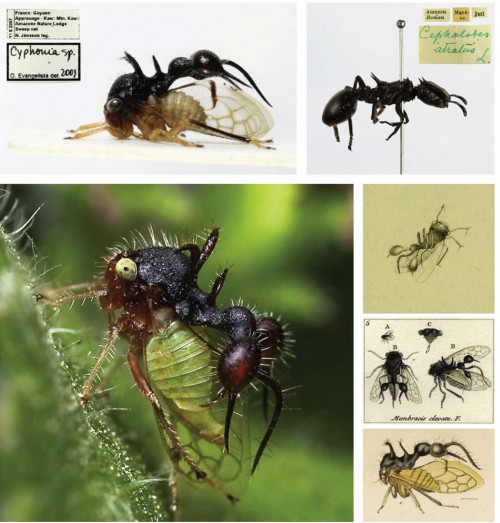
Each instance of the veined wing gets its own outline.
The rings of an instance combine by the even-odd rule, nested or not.
[[[160,431],[165,447],[171,458],[174,466],[177,458],[179,468],[186,476],[199,484],[206,483],[220,491],[232,499],[237,499],[245,490],[250,474],[250,438],[244,399],[240,397],[235,408],[235,415],[231,426],[230,451],[226,452],[224,444],[224,423],[226,408],[225,402],[216,402],[218,384],[214,372],[214,353],[210,346],[202,336],[202,331],[195,330],[177,319],[157,332],[148,343],[145,353],[145,359],[149,378],[166,411],[177,433],[180,443],[189,457],[207,476],[200,480],[186,459],[178,459],[172,452],[172,443],[159,422]]]
[[[448,494],[464,492],[470,490],[481,487],[484,483],[483,478],[474,470],[466,464],[456,461],[439,460],[433,461],[419,468],[432,476],[433,480],[439,484],[439,492]]]
[[[401,375],[404,379],[407,386],[407,393],[408,397],[411,401],[415,403],[420,404],[422,400],[420,392],[413,372],[409,366],[402,364],[401,371]]]
[[[179,88],[184,93],[200,103],[204,110],[206,119],[203,123],[225,132],[249,138],[261,138],[269,132],[274,125],[273,118],[267,109],[258,101],[242,90],[236,88],[225,82],[210,80],[204,80]],[[174,90],[168,94],[178,92]]]
[[[388,377],[387,373],[383,365],[380,365],[381,369],[378,373],[376,377],[370,392],[370,401],[375,402],[379,401],[381,396],[381,391],[380,380]]]
[[[478,360],[483,358],[490,354],[491,350],[488,346],[478,345],[474,345],[460,350],[452,354],[445,358],[445,362],[449,364],[453,361],[455,362],[462,361],[465,356],[469,355],[473,357]]]

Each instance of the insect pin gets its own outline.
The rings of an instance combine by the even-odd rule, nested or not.
[[[421,403],[421,395],[416,381],[417,379],[410,366],[403,362],[408,359],[417,352],[411,354],[404,358],[402,353],[396,350],[385,353],[385,358],[370,350],[370,352],[385,362],[377,366],[367,378],[371,378],[375,372],[379,371],[376,377],[370,393],[370,401],[382,403],[385,401],[384,393],[388,391],[392,399],[392,406],[394,407],[397,398],[400,404],[403,396],[408,400],[418,404]]]
[[[356,111],[358,101],[362,101],[372,105],[371,119],[373,123],[380,122],[394,127],[392,133],[385,139],[388,140],[398,132],[404,124],[409,122],[408,116],[403,107],[403,103],[412,101],[416,98],[428,105],[439,108],[447,108],[450,103],[458,105],[466,117],[467,112],[464,106],[451,98],[456,97],[466,105],[466,99],[458,95],[450,94],[443,88],[433,82],[420,79],[420,83],[416,86],[408,79],[391,82],[380,81],[372,72],[371,77],[376,83],[376,87],[367,86],[361,76],[356,76],[353,87],[347,86],[332,97],[325,106],[322,117],[323,124],[333,128],[336,141],[340,142],[338,125],[346,121],[348,122],[350,136],[348,145],[348,149],[352,151],[353,135],[352,117]],[[380,121],[379,117],[388,105],[395,105],[395,109],[399,118],[398,122]]]
[[[128,340],[127,360],[133,378],[139,389],[152,406],[164,445],[172,464],[170,483],[173,490],[173,511],[178,507],[176,479],[178,470],[194,481],[204,483],[223,493],[232,502],[236,502],[251,474],[255,472],[279,419],[283,403],[283,394],[279,382],[268,374],[266,366],[285,351],[286,335],[280,322],[270,316],[258,315],[240,304],[221,309],[216,302],[229,270],[222,270],[207,293],[198,286],[198,275],[217,244],[220,230],[214,228],[201,246],[196,243],[172,244],[164,235],[159,239],[150,228],[150,239],[138,234],[131,244],[118,247],[105,260],[105,268],[100,277],[90,283],[47,291],[36,296],[39,301],[44,300],[55,306],[88,298],[98,298],[100,307],[109,315],[109,332],[106,344],[85,382],[81,397],[83,405],[89,401],[95,381],[104,362],[110,356],[119,337]],[[250,439],[246,413],[246,389],[255,380],[271,390],[275,399],[272,417],[252,462],[250,458]],[[211,328],[220,334],[221,341],[212,344],[205,327]],[[226,400],[228,406],[220,408]]]
[[[273,127],[274,123],[269,111],[259,102],[243,91],[236,83],[247,84],[222,68],[224,64],[236,66],[234,62],[222,60],[209,51],[199,51],[189,59],[181,58],[172,61],[167,72],[163,72],[157,60],[153,55],[155,74],[150,77],[146,76],[135,58],[125,51],[125,59],[133,68],[134,72],[120,75],[111,86],[104,108],[105,121],[78,127],[68,139],[79,139],[105,131],[120,139],[136,138],[157,142],[172,142],[184,146],[199,147],[203,145],[187,141],[183,136],[185,130],[237,141],[265,149],[272,149],[270,140],[260,140]],[[175,88],[170,87],[177,80],[191,75],[200,80]],[[229,83],[216,83],[211,77],[220,77]],[[252,85],[262,95],[252,79]]]
[[[388,256],[397,256],[396,265],[396,270],[399,274],[407,272],[411,273],[418,282],[424,282],[430,277],[436,267],[440,265],[447,253],[449,249],[446,243],[450,238],[458,245],[459,249],[464,246],[454,237],[453,232],[460,230],[465,230],[467,235],[468,227],[460,227],[452,229],[443,221],[439,219],[445,208],[443,204],[435,220],[430,225],[428,232],[424,228],[421,234],[417,231],[417,243],[412,244],[407,248],[400,245],[395,245],[390,248]]]
[[[476,362],[490,354],[491,350],[489,347],[481,345],[474,345],[460,350],[445,358],[443,357],[437,362],[432,364],[429,369],[429,373],[434,379],[435,386],[429,391],[429,399],[436,388],[438,388],[442,394],[441,405],[442,409],[446,398],[446,392],[448,392],[464,401],[463,394],[464,391],[479,391],[487,389],[491,387],[491,381],[484,374],[481,368],[477,365],[472,364]],[[462,391],[462,395],[458,394],[453,390],[447,387],[447,385],[456,389]]]

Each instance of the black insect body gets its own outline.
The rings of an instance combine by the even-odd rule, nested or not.
[[[369,351],[381,359],[385,360],[383,364],[375,368],[367,378],[370,378],[378,370],[379,372],[372,387],[370,394],[370,401],[383,403],[384,399],[384,392],[388,391],[392,399],[393,408],[397,398],[401,404],[401,399],[403,395],[408,400],[418,404],[421,403],[421,397],[419,389],[416,383],[416,378],[411,367],[405,364],[404,361],[411,357],[415,352],[404,358],[401,352],[395,350],[386,353],[384,358],[372,351]]]
[[[481,368],[477,365],[471,365],[486,356],[492,351],[489,347],[480,345],[475,345],[456,352],[446,358],[441,357],[441,360],[431,365],[429,371],[429,375],[433,376],[435,385],[429,393],[429,399],[434,391],[438,386],[441,393],[442,393],[441,408],[443,407],[446,397],[446,392],[448,392],[464,401],[463,395],[458,394],[446,386],[448,385],[463,392],[466,391],[477,391],[484,390],[491,387],[491,383],[489,379],[485,377]],[[473,369],[477,369],[476,373]]]
[[[384,454],[379,467],[379,477],[382,482],[389,486],[378,511],[379,512],[383,509],[390,495],[394,498],[400,497],[404,498],[411,497],[419,510],[424,512],[413,491],[414,490],[434,503],[442,507],[459,508],[455,505],[446,505],[429,495],[430,492],[442,494],[457,494],[481,487],[484,483],[483,479],[475,470],[461,462],[467,461],[461,456],[449,450],[450,447],[457,447],[464,452],[470,463],[477,469],[479,468],[465,447],[459,443],[453,442],[443,444],[422,442],[415,445],[413,453],[408,453],[400,441],[401,448],[404,452],[403,456],[397,456],[390,442],[385,442],[391,452]],[[415,467],[418,460],[428,456],[440,459]],[[461,461],[449,461],[444,458],[450,456]]]
[[[108,312],[110,320],[108,341],[85,383],[81,399],[84,404],[88,402],[97,375],[119,336],[129,340],[128,363],[134,379],[143,395],[151,402],[167,449],[174,465],[193,478],[204,481],[221,491],[233,502],[237,498],[221,484],[219,461],[226,456],[235,459],[230,453],[231,426],[233,410],[240,393],[254,380],[273,391],[275,401],[273,414],[253,460],[252,473],[255,471],[279,419],[283,403],[283,394],[279,382],[269,375],[266,366],[285,350],[286,337],[280,322],[270,316],[255,314],[241,304],[222,309],[215,303],[228,272],[227,268],[217,276],[209,293],[202,290],[198,283],[199,272],[215,248],[220,230],[213,229],[201,247],[193,242],[174,247],[166,238],[157,239],[151,229],[151,242],[139,236],[131,247],[118,247],[106,261],[106,268],[101,277],[92,282],[76,286],[81,292],[74,292],[74,287],[51,290],[37,296],[37,300],[47,300],[54,305],[90,298],[98,298],[101,309]],[[212,345],[202,335],[198,327],[210,327],[222,334],[223,340],[219,345]],[[212,415],[214,405],[227,399],[227,415],[221,425]],[[199,452],[196,439],[206,441],[214,447],[219,457],[205,457]],[[183,425],[195,439],[184,445],[176,431],[176,425]],[[232,464],[228,481],[233,481],[238,473]],[[212,388],[220,389],[216,402],[211,398]],[[169,419],[168,411],[174,416],[175,427]],[[212,476],[208,476],[205,467],[212,467]],[[179,357],[180,351],[187,351],[185,356]]]
[[[408,79],[392,82],[380,81],[372,72],[371,76],[376,83],[376,87],[367,86],[361,76],[356,76],[353,87],[347,86],[332,97],[326,105],[321,119],[326,126],[333,127],[336,141],[340,142],[338,130],[338,124],[348,121],[350,138],[347,149],[352,150],[353,134],[352,117],[356,111],[358,101],[362,101],[372,105],[371,119],[373,123],[385,123],[395,128],[386,140],[388,140],[401,129],[402,126],[410,121],[402,103],[413,101],[416,97],[427,105],[440,108],[447,108],[450,103],[456,104],[462,109],[464,116],[468,116],[464,106],[450,98],[455,97],[467,104],[466,99],[458,95],[450,94],[443,88],[432,82],[420,78],[420,83],[416,86]],[[396,112],[400,119],[398,122],[380,121],[379,117],[388,105],[395,105]]]
[[[428,343],[428,346],[426,352],[430,352],[431,345],[437,338],[443,335],[443,331],[433,328],[424,328],[426,329],[419,330],[418,333],[419,335],[423,336]]]
[[[392,330],[388,330],[382,335],[381,336],[381,342],[385,343],[389,343],[389,341],[393,341],[395,338],[395,337]]]
[[[154,56],[155,75],[146,77],[136,59],[126,52],[124,57],[132,66],[135,72],[122,75],[112,84],[104,108],[105,122],[84,125],[73,131],[69,139],[79,139],[105,131],[120,139],[137,138],[155,142],[162,141],[172,142],[185,146],[201,146],[182,139],[183,131],[192,131],[251,144],[259,148],[269,149],[271,140],[260,140],[273,126],[272,117],[262,105],[243,91],[236,83],[248,85],[224,69],[223,65],[231,65],[241,71],[262,97],[261,92],[245,70],[233,62],[220,59],[209,51],[199,51],[190,58],[179,58],[172,61],[167,72],[163,72]],[[201,95],[193,90],[197,82],[176,88],[171,87],[175,81],[190,76],[205,81],[200,83]],[[229,82],[229,86],[205,79],[219,77]]]
[[[426,281],[430,276],[436,267],[441,263],[448,251],[447,240],[451,239],[457,244],[460,249],[464,246],[453,236],[454,231],[463,230],[468,231],[470,227],[462,227],[451,229],[445,222],[440,220],[440,216],[445,208],[443,204],[436,218],[431,224],[427,233],[424,228],[421,234],[417,231],[417,243],[411,244],[408,249],[400,245],[394,245],[389,251],[388,256],[397,256],[396,267],[396,271],[400,274],[405,272],[409,272],[416,277],[417,281],[422,282]]]

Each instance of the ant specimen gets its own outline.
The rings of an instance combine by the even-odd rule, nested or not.
[[[161,141],[172,142],[185,146],[201,147],[201,145],[186,141],[182,136],[183,131],[192,131],[251,144],[259,148],[270,149],[272,140],[260,140],[272,127],[274,123],[270,114],[259,102],[243,92],[236,82],[248,86],[245,82],[224,69],[223,65],[231,65],[240,71],[264,100],[269,104],[249,74],[240,65],[228,60],[222,60],[212,52],[203,50],[196,53],[190,58],[176,58],[170,64],[166,74],[162,71],[158,62],[153,55],[155,75],[147,77],[134,57],[125,52],[125,59],[133,68],[135,72],[122,75],[112,84],[104,108],[105,122],[89,124],[78,127],[68,139],[79,139],[105,131],[120,139],[137,138],[156,142]],[[177,88],[170,88],[175,81],[188,76],[204,81],[191,83]],[[220,77],[231,85],[217,84],[207,78]]]
[[[367,378],[370,378],[376,371],[380,369],[370,393],[370,399],[373,403],[381,399],[380,403],[384,402],[384,394],[388,389],[391,396],[393,408],[396,400],[398,389],[400,394],[398,398],[400,403],[403,395],[409,400],[415,403],[421,403],[421,397],[419,389],[416,383],[416,378],[411,367],[405,364],[404,361],[410,358],[415,352],[404,358],[401,352],[395,350],[386,353],[384,358],[372,351],[367,351],[372,353],[381,359],[384,359],[384,363],[375,368]]]
[[[279,419],[283,403],[283,395],[281,385],[265,369],[273,360],[281,358],[285,352],[286,336],[281,323],[271,316],[259,315],[240,305],[220,309],[215,303],[229,271],[225,269],[217,276],[209,293],[198,286],[198,274],[216,246],[220,229],[214,228],[202,246],[192,243],[172,245],[165,236],[157,239],[151,228],[149,241],[141,235],[135,237],[132,246],[118,246],[106,260],[106,266],[101,276],[93,282],[48,291],[37,296],[37,300],[45,300],[56,306],[77,300],[98,297],[100,307],[109,314],[109,332],[106,344],[85,382],[81,398],[83,405],[88,402],[95,381],[104,362],[112,353],[117,339],[122,336],[128,340],[128,364],[138,388],[151,404],[160,429],[160,433],[173,465],[171,482],[174,486],[178,469],[197,480],[201,480],[221,491],[233,502],[238,498],[223,486],[223,482],[235,481],[235,461],[241,467],[249,463],[248,456],[236,455],[232,446],[239,444],[237,452],[250,446],[238,441],[231,422],[236,403],[241,414],[245,406],[241,393],[254,381],[258,381],[273,392],[275,401],[273,414],[254,458],[251,473],[255,471]],[[203,327],[210,327],[221,333],[228,341],[213,345],[209,342]],[[215,404],[227,399],[226,418],[218,420]],[[222,476],[224,460],[229,464],[228,480]],[[177,506],[175,491],[173,507]]]
[[[447,387],[447,384],[463,391],[475,391],[484,390],[492,386],[489,379],[485,377],[481,368],[477,365],[466,366],[478,361],[488,355],[492,351],[488,346],[476,345],[475,346],[467,347],[454,353],[446,358],[441,358],[441,360],[431,365],[429,371],[429,375],[433,376],[435,385],[429,393],[429,399],[433,391],[438,387],[443,396],[441,402],[441,409],[446,398],[446,391],[456,396],[464,401],[463,397]],[[476,369],[480,372],[475,372],[471,369]]]
[[[381,122],[395,128],[386,140],[388,140],[400,130],[403,124],[407,124],[409,120],[407,113],[403,108],[403,103],[413,101],[416,97],[425,104],[440,108],[447,108],[450,103],[458,105],[462,110],[463,114],[467,117],[467,112],[464,106],[450,98],[455,97],[467,105],[466,99],[458,95],[450,94],[443,88],[433,82],[420,79],[420,83],[415,87],[409,79],[392,82],[380,81],[372,72],[371,77],[377,83],[375,88],[367,86],[360,76],[356,76],[353,87],[347,86],[332,97],[326,105],[321,119],[326,126],[333,127],[336,141],[340,142],[338,130],[338,125],[346,121],[348,122],[350,136],[348,149],[352,151],[353,133],[352,117],[356,111],[358,101],[363,101],[372,104],[371,119],[373,123]],[[395,105],[396,112],[400,119],[398,122],[380,121],[379,117],[388,105]]]
[[[380,480],[389,487],[377,512],[381,511],[384,507],[390,494],[396,499],[398,495],[404,498],[411,497],[420,511],[424,513],[413,491],[413,489],[441,507],[458,508],[454,505],[445,505],[428,494],[428,492],[447,494],[460,493],[481,487],[484,483],[483,478],[470,467],[458,461],[448,461],[443,457],[450,456],[462,461],[466,461],[462,457],[447,450],[453,446],[459,447],[465,454],[472,465],[477,469],[479,468],[463,445],[456,442],[431,444],[424,442],[416,444],[413,453],[408,453],[400,441],[404,456],[397,456],[390,442],[385,443],[391,451],[385,454],[380,462],[379,473]],[[430,456],[443,459],[430,462],[422,466],[414,468],[419,458]]]
[[[441,214],[445,208],[443,204],[436,218],[431,224],[426,234],[425,227],[422,231],[422,237],[417,231],[417,243],[411,244],[409,248],[405,248],[400,245],[394,245],[390,250],[388,256],[397,256],[396,268],[398,273],[409,272],[413,275],[417,273],[416,280],[420,282],[426,281],[430,276],[436,267],[441,263],[448,251],[446,244],[446,239],[452,239],[461,248],[464,246],[451,234],[458,230],[463,230],[468,231],[470,227],[461,227],[450,230],[449,226],[443,221],[439,219]]]

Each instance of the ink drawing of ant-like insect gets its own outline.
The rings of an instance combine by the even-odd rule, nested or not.
[[[394,498],[400,497],[405,498],[411,497],[418,509],[423,513],[425,513],[413,491],[417,492],[439,506],[449,508],[460,508],[456,505],[445,505],[428,493],[445,494],[457,494],[479,488],[484,484],[484,480],[476,471],[462,462],[466,460],[459,455],[449,451],[450,447],[456,446],[464,452],[472,466],[480,470],[468,451],[464,446],[456,442],[452,442],[444,444],[423,442],[415,445],[413,453],[408,453],[400,441],[403,456],[397,456],[391,443],[387,441],[385,444],[389,447],[390,451],[383,456],[379,468],[379,478],[388,488],[378,512],[384,508],[390,495]],[[427,456],[441,458],[416,467],[417,460]],[[461,461],[447,461],[446,456],[453,457]]]
[[[459,227],[452,230],[445,222],[439,219],[445,208],[443,204],[436,218],[431,224],[427,233],[424,227],[421,234],[417,231],[417,243],[412,244],[407,248],[400,245],[394,245],[389,251],[388,256],[396,256],[396,270],[399,274],[407,272],[414,276],[416,281],[423,282],[429,278],[437,266],[440,266],[449,249],[446,243],[450,238],[458,245],[459,249],[464,245],[458,241],[453,234],[456,231],[463,230],[468,231],[470,227]]]
[[[476,345],[462,349],[439,361],[431,365],[429,371],[429,375],[433,376],[435,385],[429,393],[429,399],[434,391],[438,387],[442,394],[441,407],[442,408],[446,398],[446,391],[464,401],[463,397],[447,387],[448,385],[463,392],[468,391],[479,391],[487,389],[491,387],[491,381],[484,374],[481,368],[477,365],[471,364],[487,356],[492,351],[489,347],[481,345]]]
[[[403,362],[409,359],[415,352],[404,358],[402,353],[396,350],[385,353],[385,358],[370,350],[370,352],[385,362],[378,366],[365,378],[370,379],[376,371],[379,371],[371,390],[370,395],[370,401],[384,403],[384,392],[388,391],[392,399],[392,406],[394,407],[397,398],[401,404],[401,399],[403,395],[408,400],[418,404],[421,403],[421,396],[414,373],[410,366]]]

